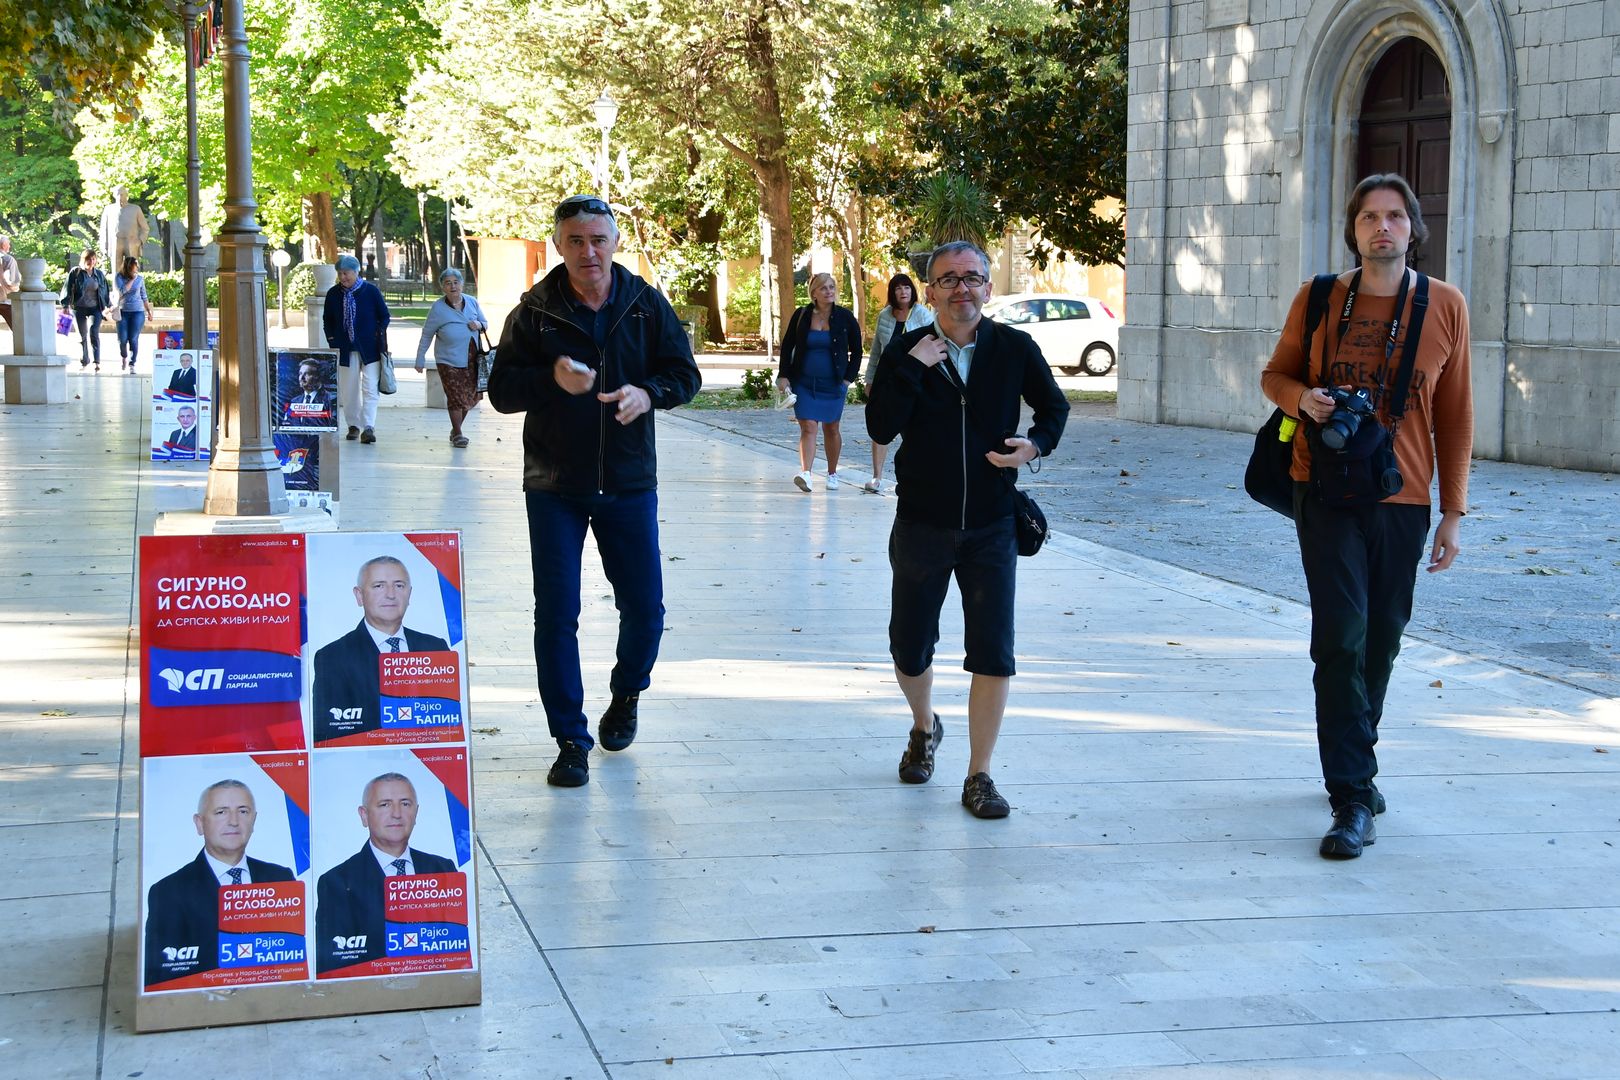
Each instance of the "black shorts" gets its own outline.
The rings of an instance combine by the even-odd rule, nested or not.
[[[953,573],[962,597],[965,632],[964,669],[975,674],[1002,677],[1014,675],[1014,611],[1017,552],[1013,521],[1010,516],[988,526],[963,531],[897,518],[890,534],[889,553],[893,575],[889,632],[891,655],[898,670],[908,676],[918,676],[929,669],[939,637],[939,616]]]

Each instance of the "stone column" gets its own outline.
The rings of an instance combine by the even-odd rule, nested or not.
[[[314,263],[312,267],[315,283],[314,290],[306,300],[306,325],[307,345],[312,348],[328,348],[323,326],[325,297],[336,282],[336,268],[328,263]]]
[[[284,485],[271,434],[267,349],[264,238],[256,219],[257,206],[252,190],[248,52],[242,0],[225,0],[225,47],[221,54],[224,82],[224,131],[226,166],[225,223],[217,235],[220,258],[220,335],[217,355],[219,438],[214,448],[203,509],[206,515],[229,517],[284,515],[289,511]]]
[[[10,404],[64,404],[67,400],[65,371],[70,358],[57,354],[55,327],[56,295],[46,287],[43,278],[46,264],[44,258],[19,258],[18,263],[21,277],[20,291],[11,296],[14,356],[0,358],[5,367],[4,378],[5,401]]]

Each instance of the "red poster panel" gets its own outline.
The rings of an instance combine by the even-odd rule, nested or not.
[[[294,536],[167,536],[142,538],[140,591],[142,716],[140,748],[143,757],[305,749],[306,744],[299,702],[303,681],[301,651],[305,587],[304,537]]]

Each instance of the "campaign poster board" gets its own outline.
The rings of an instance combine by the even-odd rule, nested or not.
[[[161,350],[180,350],[186,348],[183,330],[166,329],[157,331],[157,348]],[[218,344],[219,331],[211,329],[206,332],[206,349],[211,350],[217,350]]]
[[[271,354],[273,388],[273,432],[338,431],[338,353],[329,349],[293,349],[276,351]]]
[[[159,349],[153,354],[151,408],[151,455],[153,461],[206,461],[210,458],[213,423],[213,353],[208,351]]]
[[[478,1003],[481,995],[466,656],[459,533],[409,533],[142,537],[141,543],[141,802],[136,1029],[144,1031]],[[411,648],[358,665],[376,679],[376,729],[315,741],[312,667],[317,653],[373,617]],[[378,599],[356,603],[355,581],[379,584]]]

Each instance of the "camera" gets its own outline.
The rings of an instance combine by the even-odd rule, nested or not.
[[[1367,390],[1359,389],[1352,392],[1337,388],[1327,388],[1326,392],[1331,396],[1335,404],[1335,411],[1322,426],[1320,437],[1323,445],[1332,450],[1343,450],[1355,436],[1364,419],[1374,416],[1375,410]]]

